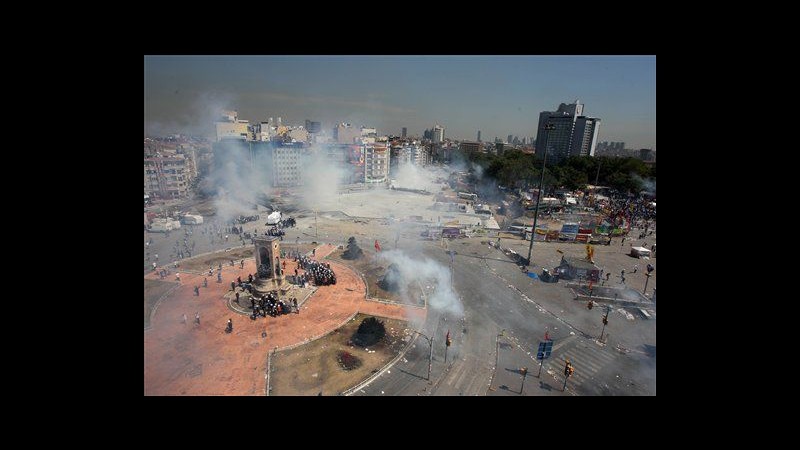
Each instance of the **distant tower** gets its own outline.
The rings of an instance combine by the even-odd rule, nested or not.
[[[478,130],[477,135],[477,141],[480,142],[481,142],[481,132],[482,131]]]
[[[407,127],[403,127],[402,130],[402,138],[406,138],[407,136]]]
[[[436,143],[442,143],[444,140],[444,133],[445,129],[437,123],[433,129],[433,142]]]
[[[574,103],[570,104],[561,103],[556,111],[544,111],[540,113],[536,143],[537,154],[545,151],[545,144],[547,145],[548,155],[548,161],[556,162],[570,156],[594,156],[600,122],[599,118],[588,117],[583,115],[584,107],[577,98]],[[549,132],[545,127],[547,125],[555,126]]]

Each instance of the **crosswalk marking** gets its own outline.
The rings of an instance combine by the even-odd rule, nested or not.
[[[563,363],[565,359],[569,359],[575,370],[569,383],[574,386],[580,386],[585,382],[595,378],[593,377],[609,363],[614,360],[615,356],[609,353],[603,348],[597,347],[592,344],[584,345],[579,343],[562,354],[559,358],[562,362],[560,370],[556,372],[563,376]]]

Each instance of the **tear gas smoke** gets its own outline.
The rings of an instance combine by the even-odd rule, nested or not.
[[[417,282],[423,285],[432,285],[434,288],[433,292],[428,294],[427,299],[428,307],[439,312],[443,312],[459,317],[463,316],[463,305],[451,287],[451,276],[449,268],[429,258],[412,257],[401,250],[387,250],[379,253],[379,260],[387,265],[394,264],[404,281],[400,286],[400,295],[407,295],[407,284]]]

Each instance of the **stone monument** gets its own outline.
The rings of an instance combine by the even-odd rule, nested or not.
[[[281,265],[279,238],[274,236],[264,236],[254,238],[255,248],[255,254],[257,273],[253,286],[258,295],[264,294],[274,290],[279,290],[284,291],[290,287],[289,283],[285,279],[285,275]]]

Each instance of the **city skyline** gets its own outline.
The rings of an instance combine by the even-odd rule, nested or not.
[[[145,135],[160,135],[178,133],[212,135],[216,112],[223,108],[237,109],[240,118],[255,122],[281,117],[284,124],[303,125],[306,119],[321,122],[328,134],[335,123],[348,122],[356,126],[376,127],[381,134],[400,135],[403,127],[407,127],[409,136],[418,136],[438,123],[445,128],[444,138],[474,141],[479,129],[484,141],[509,135],[536,137],[539,114],[578,99],[585,107],[584,114],[602,119],[598,141],[623,141],[631,149],[645,148],[656,149],[655,124],[655,56],[145,56]]]

